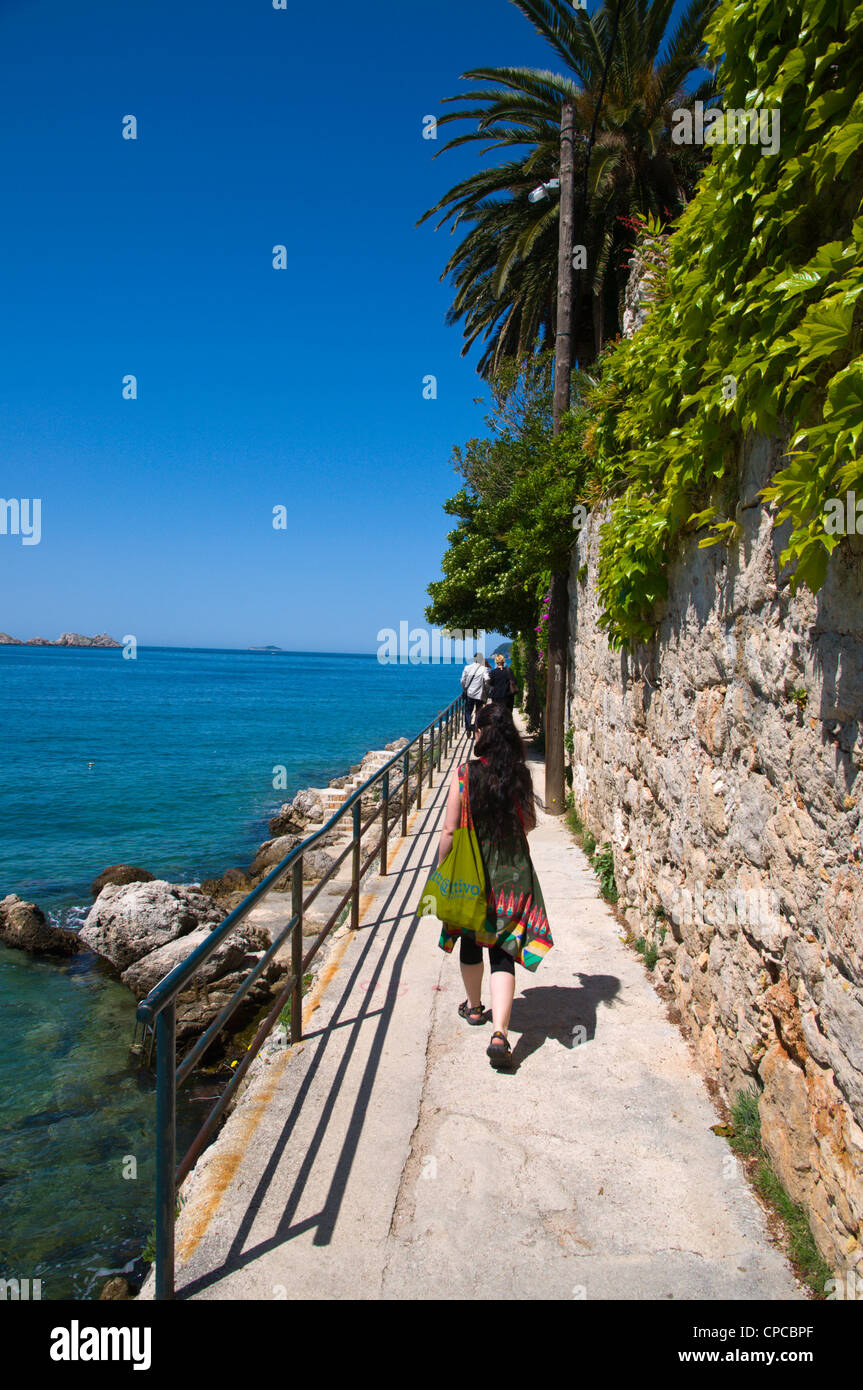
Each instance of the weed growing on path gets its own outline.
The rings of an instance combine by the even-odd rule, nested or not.
[[[611,904],[616,904],[619,896],[614,875],[614,862],[611,842],[606,842],[599,853],[596,852],[596,841],[594,836],[584,825],[574,804],[574,799],[571,791],[567,798],[567,808],[565,814],[565,822],[586,855],[592,867],[600,879],[600,894]]]

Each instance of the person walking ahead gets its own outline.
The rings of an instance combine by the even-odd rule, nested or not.
[[[475,759],[457,768],[452,777],[437,861],[442,863],[453,843],[453,832],[460,825],[463,796],[467,790],[469,812],[479,843],[488,896],[487,920],[478,932],[443,923],[438,945],[449,954],[460,939],[460,964],[467,997],[457,1011],[473,1027],[486,1022],[481,996],[483,969],[482,946],[489,949],[491,1004],[494,1029],[487,1052],[494,1068],[509,1068],[513,1060],[507,1036],[515,988],[515,962],[533,973],[553,944],[541,891],[530,857],[526,836],[536,825],[533,788],[519,735],[507,706],[495,703],[481,708],[476,717]]]
[[[483,704],[488,693],[490,673],[485,661],[478,656],[474,656],[473,661],[464,668],[461,679],[461,684],[466,696],[465,712],[466,734],[471,735],[475,713]]]
[[[504,704],[512,711],[515,685],[511,668],[506,668],[504,656],[499,652],[495,657],[496,667],[490,672],[490,693],[492,702]]]

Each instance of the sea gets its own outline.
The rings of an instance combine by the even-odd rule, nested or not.
[[[37,904],[56,924],[79,928],[93,902],[89,884],[108,864],[132,864],[173,882],[192,882],[250,863],[276,809],[303,787],[326,784],[373,750],[403,735],[412,738],[459,694],[460,667],[452,664],[382,664],[371,655],[139,647],[133,660],[117,649],[0,646],[0,898],[11,892]],[[155,1179],[153,1148],[155,1099],[152,1075],[131,1063],[135,999],[107,966],[89,952],[65,960],[39,959],[0,945],[0,1278],[38,1281],[42,1299],[92,1299],[112,1273],[141,1271],[140,1258],[153,1226]],[[191,1084],[181,1097],[179,1143],[193,1134],[208,1110],[206,1085]]]

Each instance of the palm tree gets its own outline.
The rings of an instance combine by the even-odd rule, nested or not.
[[[514,67],[473,69],[464,79],[492,84],[443,101],[474,104],[443,114],[438,123],[469,120],[475,128],[450,140],[439,153],[472,141],[487,141],[486,149],[520,147],[520,156],[463,180],[422,216],[420,223],[443,211],[437,226],[470,227],[440,277],[452,274],[456,295],[447,317],[452,325],[464,319],[465,355],[482,334],[487,345],[477,367],[483,378],[494,376],[503,360],[553,343],[557,293],[558,201],[529,202],[529,192],[558,173],[562,102],[573,102],[576,114],[576,188],[586,185],[587,196],[575,242],[586,247],[586,269],[578,269],[575,291],[575,356],[581,366],[591,363],[609,333],[618,332],[628,266],[626,253],[631,234],[620,218],[651,213],[667,226],[680,214],[709,155],[705,148],[671,145],[671,111],[714,100],[719,94],[715,70],[697,90],[686,95],[682,83],[704,65],[704,30],[718,0],[691,0],[670,41],[663,43],[675,0],[605,0],[591,17],[565,0],[512,0],[563,60],[565,73]],[[589,139],[601,90],[603,94],[595,141]]]

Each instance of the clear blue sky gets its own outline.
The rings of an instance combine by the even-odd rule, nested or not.
[[[331,3],[274,11],[270,0],[78,0],[0,0],[0,157],[5,195],[0,230],[0,496],[42,498],[42,540],[37,546],[0,534],[0,631],[55,639],[63,629],[136,636],[142,644],[374,651],[379,628],[422,625],[427,582],[437,577],[451,521],[440,506],[460,485],[450,465],[451,446],[482,432],[488,394],[462,349],[461,331],[443,323],[452,290],[438,279],[455,240],[415,221],[453,183],[478,167],[475,146],[431,159],[442,144],[422,140],[422,118],[460,88],[459,73],[476,65],[560,65],[509,0],[439,0],[435,5]],[[129,372],[138,376],[138,400],[123,401],[120,383]],[[272,269],[272,246],[288,246],[289,270]],[[122,118],[137,117],[138,140],[121,139]],[[424,375],[437,376],[438,399],[422,399]],[[288,507],[288,530],[273,530],[272,511]]]

